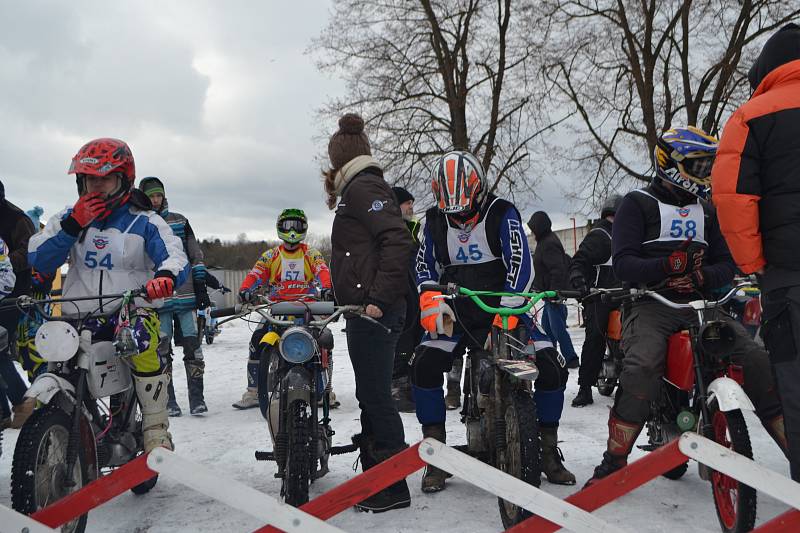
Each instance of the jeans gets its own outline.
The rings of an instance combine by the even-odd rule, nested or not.
[[[565,304],[546,301],[544,307],[542,318],[542,324],[545,332],[555,347],[556,347],[568,362],[578,357],[577,356],[571,338],[567,330],[566,323],[568,312]]]
[[[405,305],[400,305],[385,312],[379,322],[385,326],[391,328],[391,333],[373,323],[361,318],[348,318],[346,328],[348,349],[354,371],[356,386],[356,395],[361,411],[362,435],[375,437],[375,450],[398,450],[405,445],[403,424],[391,394],[391,386],[396,344],[403,327],[405,316]]]
[[[582,349],[578,384],[582,387],[590,387],[596,384],[601,367],[606,348],[606,337],[609,315],[614,307],[596,300],[585,303],[583,315],[585,326],[585,339]]]

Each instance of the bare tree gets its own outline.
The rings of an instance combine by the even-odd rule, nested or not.
[[[330,102],[320,113],[326,125],[344,111],[359,111],[367,121],[374,151],[389,173],[389,179],[418,192],[427,191],[431,163],[434,157],[455,148],[469,150],[478,155],[486,169],[490,169],[491,188],[508,194],[525,193],[528,198],[536,181],[528,174],[532,141],[564,116],[550,122],[540,110],[544,94],[538,81],[535,63],[540,50],[531,44],[520,16],[520,3],[504,0],[335,0],[329,25],[312,45],[321,69],[342,75],[347,85],[346,96]]]
[[[624,183],[650,180],[651,155],[659,132],[675,125],[697,125],[717,135],[725,118],[750,95],[745,73],[759,51],[758,44],[769,34],[800,15],[800,0],[561,0],[543,0],[540,5],[530,8],[529,17],[540,25],[539,44],[549,50],[543,72],[554,97],[553,105],[574,110],[579,118],[569,123],[569,150],[565,151],[569,169],[584,176],[580,196],[584,198],[601,198]]]

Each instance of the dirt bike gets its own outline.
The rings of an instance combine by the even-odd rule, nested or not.
[[[742,368],[732,362],[730,353],[736,334],[729,325],[714,315],[722,312],[722,306],[749,284],[741,284],[716,301],[698,300],[687,303],[676,303],[651,290],[637,289],[608,289],[604,298],[610,301],[619,301],[649,297],[673,309],[692,309],[697,313],[698,321],[687,325],[687,329],[674,333],[669,339],[660,399],[651,404],[651,413],[647,423],[648,444],[639,448],[650,452],[676,439],[685,431],[694,431],[737,453],[752,459],[753,455],[748,431],[742,410],[754,411],[754,406],[742,388],[743,378]],[[756,491],[734,479],[700,464],[700,478],[711,482],[717,516],[723,531],[734,533],[750,531],[755,523],[757,498]],[[662,475],[675,480],[683,476],[688,468],[688,461]]]
[[[526,328],[509,329],[508,317],[526,314],[538,302],[546,298],[580,297],[579,291],[548,291],[541,293],[513,293],[471,290],[451,283],[446,285],[425,284],[421,290],[442,292],[442,299],[469,298],[485,313],[502,316],[503,327],[492,326],[488,341],[490,351],[473,349],[469,351],[464,364],[466,371],[462,421],[466,427],[467,444],[466,451],[508,474],[537,487],[540,485],[539,434],[536,407],[533,397],[533,383],[538,376],[534,345],[528,341]],[[530,512],[498,497],[499,510],[504,527],[509,528],[531,516]],[[526,304],[517,308],[492,307],[483,302],[481,297],[522,297]]]
[[[197,328],[200,339],[205,339],[206,344],[210,345],[213,344],[215,337],[222,333],[217,320],[211,313],[217,308],[212,301],[211,305],[206,308],[197,310]],[[218,290],[223,294],[230,292],[225,286]]]
[[[273,328],[263,336],[259,374],[259,399],[273,446],[273,452],[255,452],[256,460],[276,461],[278,471],[275,476],[282,480],[281,495],[286,503],[298,507],[309,500],[309,488],[313,481],[327,475],[329,456],[356,451],[356,445],[334,446],[330,415],[330,383],[332,368],[331,351],[333,347],[333,336],[327,325],[346,312],[363,316],[364,309],[359,306],[335,306],[333,302],[298,301],[270,302],[213,311],[212,316],[221,317],[234,315],[220,323],[256,313]]]
[[[617,385],[622,369],[623,359],[623,355],[621,347],[621,314],[619,310],[612,310],[609,315],[606,331],[606,348],[596,385],[600,394],[608,397],[612,395]]]
[[[64,306],[70,302],[98,300],[98,296],[52,300],[35,300],[25,297],[17,298],[13,303],[24,312],[35,309],[47,320],[36,332],[36,345],[40,357],[47,361],[47,371],[37,376],[25,396],[36,399],[40,406],[22,426],[17,441],[12,464],[11,490],[12,506],[18,512],[30,514],[80,489],[91,481],[117,467],[124,465],[144,452],[141,415],[128,358],[139,353],[128,324],[134,296],[143,295],[142,291],[130,291],[122,294],[103,295],[104,305],[121,298],[123,307],[111,315],[95,312],[58,318],[48,314],[42,306],[56,301]],[[120,319],[113,341],[92,341],[92,332],[84,327],[87,319],[114,316]],[[80,533],[86,529],[88,513],[61,527],[63,532]],[[155,476],[130,490],[136,494],[145,494],[155,486],[157,480]],[[102,399],[110,397],[109,407]]]

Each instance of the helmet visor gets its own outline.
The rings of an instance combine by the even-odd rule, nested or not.
[[[287,233],[293,231],[300,233],[306,233],[308,225],[306,221],[301,220],[297,219],[285,219],[278,222],[278,231],[280,232]]]
[[[715,158],[713,157],[701,157],[697,158],[686,158],[681,162],[684,170],[689,176],[700,180],[704,180],[710,177]]]

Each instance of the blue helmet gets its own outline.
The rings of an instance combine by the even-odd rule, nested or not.
[[[654,163],[657,177],[694,195],[704,200],[708,200],[711,193],[711,173],[718,146],[718,139],[695,127],[689,126],[667,130],[658,138],[654,153]]]

